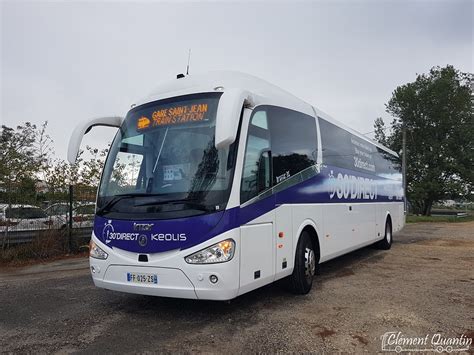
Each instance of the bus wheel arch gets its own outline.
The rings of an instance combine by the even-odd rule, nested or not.
[[[312,289],[313,278],[316,273],[317,264],[319,264],[320,252],[318,236],[315,227],[310,224],[306,224],[302,228],[298,235],[297,243],[295,253],[293,273],[288,278],[288,284],[291,291],[296,294],[306,294]]]
[[[391,216],[389,212],[388,211],[385,218],[384,229],[384,236],[382,240],[378,241],[375,245],[378,249],[386,250],[390,249],[393,241],[393,224]]]
[[[315,227],[311,224],[306,224],[302,229],[300,233],[299,234],[298,241],[301,236],[303,232],[307,232],[310,235],[316,256],[316,261],[317,265],[319,264],[321,252],[320,254],[320,246],[318,234]]]

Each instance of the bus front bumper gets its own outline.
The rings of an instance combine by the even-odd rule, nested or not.
[[[165,253],[161,255],[149,255],[149,263],[137,262],[137,254],[115,249],[108,248],[93,235],[92,240],[108,253],[108,258],[104,260],[90,258],[90,270],[95,286],[115,291],[155,296],[179,298],[217,300],[229,300],[237,297],[239,290],[239,253],[237,249],[233,259],[228,262],[218,264],[198,265],[187,264],[184,260],[185,256],[195,251],[202,249],[203,245],[197,246],[188,250]],[[236,231],[224,233],[220,236],[207,241],[205,245],[210,245],[230,237],[239,240],[239,235]],[[156,282],[147,283],[137,282],[133,279],[133,275],[144,275],[156,278]]]
[[[179,269],[152,267],[144,267],[116,265],[110,265],[107,269],[103,279],[97,277],[93,277],[95,286],[116,291],[155,296],[183,298],[196,299],[198,298],[195,292],[193,285],[183,272]],[[138,283],[128,280],[128,275],[145,275],[156,276],[157,283]]]

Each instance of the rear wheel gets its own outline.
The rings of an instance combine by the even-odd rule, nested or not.
[[[311,289],[316,269],[316,263],[317,263],[315,250],[309,232],[303,231],[299,239],[295,257],[295,266],[292,274],[289,278],[289,284],[292,292],[299,294],[307,294]]]
[[[392,229],[391,220],[387,218],[385,226],[385,232],[384,239],[376,243],[376,247],[383,250],[387,250],[391,248],[393,238],[392,233]]]

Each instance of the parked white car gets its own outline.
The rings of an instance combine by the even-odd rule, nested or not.
[[[59,228],[61,221],[53,216],[48,216],[44,210],[36,206],[21,204],[14,204],[10,205],[6,204],[0,204],[0,232],[10,231],[15,232],[15,231],[40,230],[52,229]]]
[[[86,228],[91,227],[92,229],[94,219],[95,209],[95,203],[83,203],[74,205],[73,210],[73,228]],[[69,205],[66,203],[57,203],[52,205],[45,209],[45,211],[49,216],[57,218],[60,220],[60,227],[63,228],[67,227],[68,223]]]

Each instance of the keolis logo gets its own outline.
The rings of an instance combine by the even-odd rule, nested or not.
[[[155,234],[151,234],[151,240],[154,241],[186,241],[187,239],[186,234],[184,233],[177,234],[173,233],[159,233]]]
[[[147,246],[148,241],[155,242],[169,242],[186,241],[187,237],[185,233],[151,233],[149,236],[143,233],[151,230],[154,225],[153,223],[133,223],[132,227],[134,231],[139,231],[142,233],[132,232],[125,232],[117,231],[112,224],[112,220],[108,220],[104,225],[102,233],[102,237],[107,245],[113,241],[138,241],[138,244],[142,247]]]

